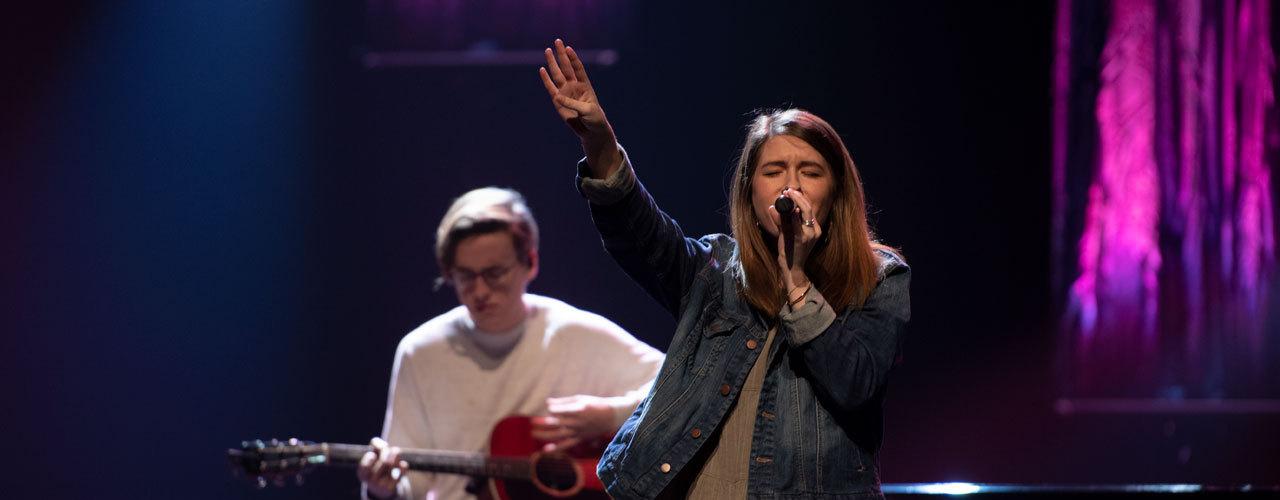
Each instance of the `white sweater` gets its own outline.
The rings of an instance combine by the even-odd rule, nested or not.
[[[512,415],[547,415],[546,398],[583,394],[617,398],[617,425],[621,424],[645,396],[663,361],[662,353],[636,339],[614,323],[599,315],[578,309],[556,299],[529,294],[523,296],[531,314],[512,332],[495,334],[476,331],[465,308],[461,305],[413,330],[399,344],[394,365],[382,437],[394,447],[487,452],[491,429],[500,419]],[[469,478],[457,475],[408,472],[398,485],[399,498],[420,499],[427,497],[446,500],[470,497],[464,490]]]

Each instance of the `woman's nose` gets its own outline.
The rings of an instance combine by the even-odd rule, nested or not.
[[[800,190],[800,177],[797,171],[792,171],[787,173],[786,177],[786,181],[785,185],[783,189],[785,190],[788,188],[795,190]]]

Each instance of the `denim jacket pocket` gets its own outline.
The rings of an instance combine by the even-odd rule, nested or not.
[[[707,308],[703,311],[697,326],[703,337],[713,337],[727,334],[733,331],[743,320],[732,317],[724,307],[718,290],[712,290],[704,302]]]
[[[709,318],[702,328],[702,332],[703,336],[709,338],[724,335],[731,333],[738,323],[729,318],[717,315],[715,317]]]
[[[687,373],[694,378],[690,383],[705,375],[707,370],[719,359],[726,347],[728,339],[734,331],[736,324],[723,318],[719,318],[712,313],[703,319],[699,327],[701,335],[691,335],[691,340],[699,344],[691,354],[687,368]]]

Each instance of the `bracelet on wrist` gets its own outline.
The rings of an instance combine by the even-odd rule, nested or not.
[[[812,282],[803,287],[804,291],[796,298],[791,298],[794,291],[801,289],[802,287],[798,286],[791,289],[788,293],[788,305],[794,308],[796,304],[800,303],[808,293],[812,286]]]

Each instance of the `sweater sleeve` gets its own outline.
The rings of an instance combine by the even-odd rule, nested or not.
[[[418,385],[419,380],[414,361],[412,347],[403,341],[398,348],[393,368],[382,434],[382,438],[391,446],[397,446],[403,448],[434,448],[430,435],[430,420],[422,400]],[[402,500],[424,498],[432,486],[433,474],[419,471],[407,471],[397,485],[397,498]],[[362,484],[362,498],[371,499],[366,488]]]
[[[607,351],[596,355],[601,372],[609,378],[606,393],[616,395],[609,398],[615,413],[615,424],[618,428],[630,416],[637,406],[648,394],[664,360],[664,355],[656,349],[633,337],[619,326],[609,332],[606,338]]]
[[[664,359],[662,352],[637,339],[620,326],[601,316],[574,308],[565,308],[565,316],[573,317],[559,325],[555,337],[564,354],[563,359],[574,360],[562,368],[568,380],[563,390],[566,394],[583,394],[601,398],[613,409],[614,425],[620,427],[649,392]]]
[[[779,316],[789,336],[791,343],[801,345],[813,339],[826,330],[829,325],[836,320],[837,315],[815,286],[810,286],[805,295],[793,306],[789,304],[785,305]]]

